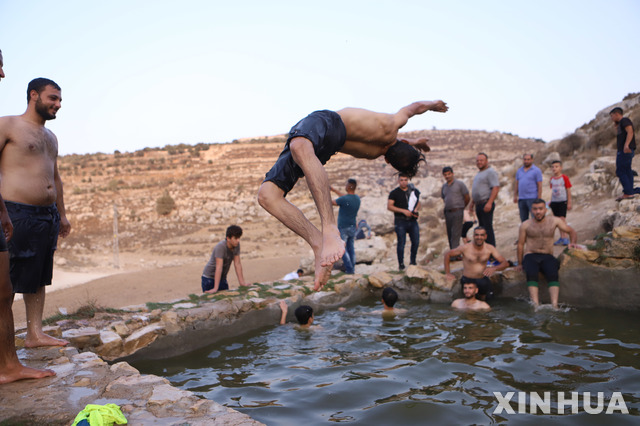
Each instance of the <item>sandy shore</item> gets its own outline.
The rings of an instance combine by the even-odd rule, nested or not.
[[[108,308],[120,308],[131,305],[143,304],[147,302],[164,302],[187,298],[189,294],[201,294],[201,275],[204,262],[194,262],[176,266],[119,273],[104,271],[81,273],[54,270],[54,283],[47,288],[44,315],[44,319],[59,312],[59,308],[64,308],[70,313],[87,304]],[[257,282],[273,281],[298,268],[299,256],[289,256],[276,258],[242,259],[245,280],[250,283]],[[24,328],[26,324],[24,303],[16,298],[13,309],[16,328]],[[228,278],[231,288],[237,287],[238,282],[232,265]]]

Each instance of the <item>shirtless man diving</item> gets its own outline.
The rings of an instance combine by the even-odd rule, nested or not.
[[[381,156],[400,172],[415,175],[420,162],[425,160],[421,151],[428,151],[427,138],[409,139],[398,138],[398,130],[404,126],[410,117],[429,111],[445,112],[449,109],[442,100],[414,102],[393,114],[379,113],[357,108],[347,108],[337,111],[316,111],[297,123],[291,130],[286,144],[276,163],[267,174],[258,194],[258,200],[261,206],[307,242],[312,248],[315,258],[315,290],[319,290],[328,281],[333,264],[344,255],[345,247],[338,229],[332,207],[329,179],[323,165],[337,152],[342,152],[357,158],[375,159]],[[321,230],[315,227],[299,209],[285,199],[286,194],[293,188],[298,179],[304,175],[321,218]]]
[[[490,299],[493,293],[490,277],[497,271],[503,270],[509,266],[508,261],[499,253],[495,247],[485,242],[487,237],[487,233],[485,229],[481,227],[475,227],[473,235],[473,241],[445,252],[444,257],[444,267],[447,278],[452,280],[456,277],[450,273],[450,258],[456,256],[463,255],[463,274],[460,281],[463,286],[467,283],[472,282],[476,284],[478,290],[477,292],[480,300]],[[487,266],[487,262],[491,256],[500,263],[496,266]]]
[[[8,383],[20,380],[44,378],[55,375],[53,371],[36,369],[24,366],[20,362],[15,349],[15,334],[12,307],[13,294],[9,271],[9,255],[6,240],[11,238],[12,230],[6,209],[0,195],[0,220],[2,227],[0,234],[0,384]],[[1,49],[0,51],[0,80],[5,77],[3,69],[4,63]]]
[[[45,334],[42,329],[42,320],[45,297],[45,286],[52,284],[53,255],[56,248],[58,235],[65,237],[69,234],[71,226],[66,217],[63,195],[63,187],[57,168],[58,142],[56,136],[44,126],[46,121],[54,119],[61,106],[61,89],[54,81],[38,77],[30,82],[27,89],[28,106],[25,113],[18,116],[0,117],[0,192],[3,198],[1,220],[4,229],[9,229],[13,236],[9,242],[10,264],[10,274],[14,293],[23,293],[27,319],[26,347],[53,346],[65,346],[68,342]]]
[[[570,238],[569,248],[576,248],[577,235],[575,230],[559,217],[553,216],[546,216],[546,202],[540,198],[533,201],[531,210],[533,218],[527,220],[520,225],[517,249],[518,263],[516,270],[525,272],[528,288],[532,303],[536,309],[539,305],[539,291],[538,286],[539,272],[542,271],[547,281],[552,307],[558,309],[559,287],[558,275],[559,263],[553,254],[554,242],[554,236],[556,228],[569,234]]]

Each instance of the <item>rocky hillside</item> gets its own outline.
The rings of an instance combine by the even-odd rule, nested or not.
[[[113,262],[114,211],[117,211],[118,241],[120,262],[126,263],[130,257],[141,257],[165,264],[183,258],[201,258],[210,252],[212,244],[223,237],[226,226],[233,223],[240,224],[245,230],[243,251],[261,257],[276,249],[279,254],[294,253],[304,246],[301,240],[265,212],[256,202],[256,192],[266,173],[275,161],[284,144],[284,135],[266,138],[238,141],[228,144],[209,144],[168,146],[161,149],[146,149],[130,153],[71,155],[59,158],[59,168],[65,187],[65,201],[73,229],[71,235],[59,245],[58,265],[71,269],[95,266],[107,266]],[[518,152],[539,150],[542,146],[541,142],[496,132],[427,130],[413,133],[409,136],[425,135],[432,140],[432,152],[428,154],[428,165],[413,182],[423,191],[427,204],[441,183],[440,170],[445,165],[452,165],[462,177],[471,177],[475,169],[475,154],[481,150],[490,153],[493,163],[500,167],[512,163]],[[355,177],[360,184],[358,191],[363,198],[362,214],[382,233],[388,232],[392,219],[386,211],[386,195],[396,184],[394,172],[382,159],[366,161],[339,154],[326,165],[332,184],[339,186],[349,177]],[[303,178],[287,197],[313,219],[317,218],[315,208]],[[166,194],[175,201],[175,208],[167,215],[158,213],[157,201]],[[428,221],[430,215],[425,211],[423,220]]]

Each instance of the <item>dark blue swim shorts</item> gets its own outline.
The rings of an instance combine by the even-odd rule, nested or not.
[[[56,249],[60,223],[60,217],[56,205],[44,206],[37,206],[5,201],[8,212],[14,228],[12,237],[8,244],[10,256],[10,274],[14,293],[36,293],[39,287],[51,285],[53,266],[53,256]]]
[[[265,176],[265,181],[271,181],[284,191],[285,195],[292,189],[299,178],[304,176],[302,169],[295,163],[290,150],[290,141],[297,137],[303,137],[312,142],[317,158],[324,164],[337,152],[342,148],[346,140],[346,129],[339,114],[333,111],[321,110],[312,113],[300,121],[290,130],[288,139],[283,150],[275,164]]]

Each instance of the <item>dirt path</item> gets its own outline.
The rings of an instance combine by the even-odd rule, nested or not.
[[[61,306],[70,313],[89,303],[102,307],[115,308],[152,302],[164,302],[187,298],[189,294],[201,294],[200,278],[204,265],[201,261],[177,266],[117,274],[92,280],[84,284],[53,291],[53,286],[47,289],[44,318],[55,315]],[[289,256],[277,258],[242,259],[244,275],[247,282],[262,282],[280,279],[286,274],[298,268],[299,256]],[[16,328],[21,328],[27,325],[23,300],[16,300],[13,307]],[[237,279],[232,266],[228,276],[231,288],[237,287]]]

